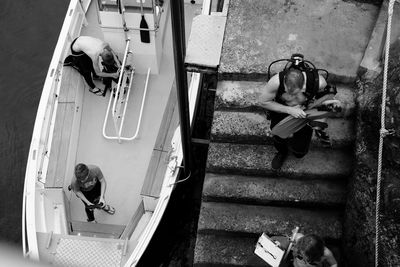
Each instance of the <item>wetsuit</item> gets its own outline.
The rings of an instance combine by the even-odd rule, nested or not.
[[[86,54],[83,52],[77,52],[73,50],[73,46],[75,42],[79,37],[75,39],[74,39],[70,47],[71,53],[64,61],[64,66],[70,66],[76,69],[84,78],[87,83],[90,87],[90,88],[94,89],[96,86],[93,81],[93,77],[98,78],[98,77],[93,67],[93,62],[91,58]]]

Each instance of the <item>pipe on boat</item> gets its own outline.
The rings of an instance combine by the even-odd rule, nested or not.
[[[177,90],[178,104],[180,123],[181,138],[183,154],[183,160],[185,177],[189,176],[192,163],[192,159],[191,138],[190,129],[189,108],[188,93],[187,74],[184,66],[185,46],[185,41],[184,6],[183,0],[175,0],[170,2],[173,45],[174,54],[175,76]]]

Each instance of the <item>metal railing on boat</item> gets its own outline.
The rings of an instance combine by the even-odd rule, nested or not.
[[[123,60],[117,86],[116,87],[115,91],[112,89],[103,125],[103,135],[105,139],[117,140],[120,144],[122,140],[129,141],[136,139],[138,135],[142,119],[144,105],[148,86],[148,82],[150,73],[150,68],[148,68],[145,86],[141,103],[141,106],[135,132],[133,136],[127,137],[122,136],[122,132],[124,124],[127,107],[132,85],[133,80],[134,70],[130,69],[126,70],[128,55],[132,53],[129,51],[130,39],[127,39],[126,44]],[[107,123],[110,112],[110,109],[116,135],[112,136],[106,134]],[[124,86],[123,90],[121,90],[122,84],[126,85],[129,81],[129,86]]]

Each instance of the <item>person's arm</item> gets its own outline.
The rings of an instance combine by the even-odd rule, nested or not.
[[[115,52],[112,50],[111,51],[113,55],[114,59],[114,60],[116,64],[119,69],[121,68],[121,63]]]
[[[99,180],[101,184],[101,192],[99,202],[101,202],[105,204],[104,195],[105,195],[106,185],[106,181],[104,177],[100,180]]]
[[[105,200],[104,197],[106,189],[106,181],[102,172],[99,167],[95,166],[94,169],[95,172],[98,180],[101,184],[100,198],[99,201],[100,202],[104,204],[105,204]]]
[[[338,265],[336,259],[334,257],[332,252],[326,247],[324,249],[324,257],[326,260],[330,265],[330,267],[337,267]]]
[[[294,106],[292,107],[283,105],[274,101],[277,92],[279,87],[279,74],[276,74],[270,79],[263,89],[258,105],[268,110],[280,113],[285,113],[290,115],[296,118],[306,118],[306,113],[298,106]]]
[[[93,205],[93,203],[92,203],[84,196],[79,187],[77,184],[76,178],[74,177],[71,183],[71,188],[78,198],[79,198],[83,201],[88,205]]]
[[[104,72],[100,69],[99,62],[99,57],[101,56],[97,56],[97,61],[95,62],[93,62],[93,67],[96,74],[98,76],[108,78],[106,77],[113,78],[118,78],[119,74],[119,71],[114,73],[108,73]]]
[[[81,191],[74,191],[77,197],[81,199],[83,201],[89,206],[93,205],[94,204],[89,201],[87,199],[83,194]]]

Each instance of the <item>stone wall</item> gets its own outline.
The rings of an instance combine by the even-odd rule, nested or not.
[[[345,242],[344,246],[346,251],[348,266],[374,266],[375,252],[375,212],[377,168],[381,107],[381,101],[383,82],[383,73],[373,80],[358,80],[358,88],[357,139],[355,152],[356,156],[356,163],[353,177],[350,182],[345,224]],[[400,266],[400,129],[400,40],[391,45],[388,76],[385,129],[397,129],[396,133],[384,138],[381,196],[381,221],[380,266]]]

